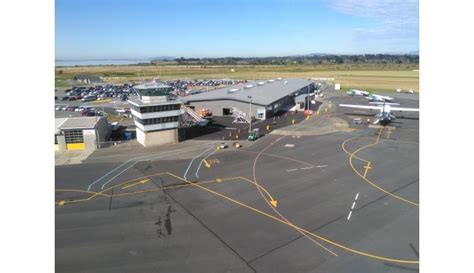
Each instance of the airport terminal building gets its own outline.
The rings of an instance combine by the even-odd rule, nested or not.
[[[264,120],[270,118],[278,112],[288,110],[295,106],[295,97],[301,94],[314,92],[314,82],[306,79],[288,78],[279,78],[272,80],[249,82],[239,85],[188,96],[180,98],[184,104],[196,110],[202,108],[206,108],[210,110],[214,116],[225,116],[232,115],[233,111],[238,111],[248,114],[251,110],[253,118]]]

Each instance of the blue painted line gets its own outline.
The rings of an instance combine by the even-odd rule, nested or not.
[[[198,155],[193,158],[192,159],[189,164],[183,176],[183,178],[187,180],[187,176],[186,178],[188,172],[192,165],[193,161],[197,158],[201,156],[208,151],[214,147],[212,146],[208,149],[207,149]]]
[[[136,164],[140,162],[138,161],[135,162],[131,165],[113,177],[111,178],[103,184],[102,183],[101,189],[105,189],[103,188],[114,179],[132,167]]]
[[[204,158],[201,161],[195,174],[196,177],[199,178],[199,175],[198,174],[203,162],[210,156],[216,152],[217,152],[217,149],[214,150],[214,151],[209,154]]]
[[[188,150],[192,150],[196,147],[187,147],[178,152],[172,151],[168,151],[158,155],[146,155],[133,158],[127,160],[119,165],[90,184],[87,189],[89,191],[91,190],[92,186],[99,182],[103,179],[112,174],[124,166],[128,163],[135,161],[135,162],[132,166],[141,161],[142,160],[152,159],[158,157],[160,157],[168,155],[175,153],[177,154],[188,151]],[[113,179],[117,177],[117,175],[110,179],[105,183],[108,183]],[[128,170],[131,166],[130,166],[125,170]],[[102,185],[102,189],[103,187],[105,185]],[[124,172],[122,170],[122,172],[120,174]]]
[[[123,166],[129,162],[133,160],[134,159],[130,159],[125,162],[121,164],[112,170],[105,174],[104,175],[93,182],[88,186],[87,191],[90,191],[92,186],[99,182],[101,180],[109,175]]]
[[[136,160],[133,164],[129,166],[113,177],[107,181],[102,185],[101,189],[105,189],[103,188],[114,179],[126,171],[131,168],[138,163],[142,161],[140,161]],[[159,155],[151,155],[139,158],[141,160],[149,160],[157,158],[161,158],[163,156],[168,155],[173,153],[171,152],[168,153]],[[179,154],[181,152],[179,152],[175,154]]]

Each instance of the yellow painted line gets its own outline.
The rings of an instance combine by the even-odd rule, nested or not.
[[[239,177],[239,178],[244,180],[248,182],[253,184],[264,191],[270,198],[271,199],[270,203],[275,207],[277,207],[277,200],[275,200],[272,196],[264,187],[257,183],[256,182],[244,177]]]
[[[113,188],[118,187],[131,181],[135,181],[142,178],[134,179],[133,180],[127,181],[121,183],[110,187],[106,189],[101,192],[95,192],[73,189],[60,189],[54,190],[60,192],[74,192],[89,193],[93,195],[87,198],[76,199],[72,200],[62,200],[54,203],[59,205],[70,204],[84,202],[89,201],[98,196],[103,197],[111,197],[111,195],[106,194],[102,193]],[[116,197],[126,196],[151,192],[169,189],[172,189],[191,186],[188,184],[179,185],[167,186],[151,189],[131,192],[121,193],[116,193],[112,196]],[[206,184],[231,180],[238,179],[241,177],[229,177],[231,178],[220,179],[198,182],[198,184]],[[160,173],[148,176],[144,176],[147,177],[160,175],[164,175],[167,173]],[[143,180],[138,182],[145,181]]]
[[[387,133],[387,137],[385,138],[389,139],[392,133],[392,130],[388,130]]]
[[[114,188],[137,180],[140,179],[156,176],[166,174],[162,172],[154,174],[146,176],[136,179],[129,180],[109,187],[99,192],[91,192],[79,190],[62,190],[65,191],[76,191],[92,193],[90,197],[82,199],[71,200],[66,202],[67,203],[74,203],[88,201],[98,196],[103,196],[110,197],[110,195],[103,194],[106,192]]]
[[[360,255],[375,259],[392,262],[410,264],[418,264],[420,261],[412,260],[407,260],[397,259],[381,256],[375,255],[361,251],[356,250],[343,245],[306,230],[295,225],[289,222],[287,222],[269,214],[231,198],[202,186],[201,184],[205,184],[210,183],[218,181],[216,180],[206,181],[198,183],[193,183],[178,176],[168,172],[147,176],[148,177],[155,176],[157,175],[166,174],[179,180],[186,182],[188,184],[167,187],[168,188],[175,187],[182,187],[190,185],[200,188],[223,198],[228,200],[241,206],[249,209],[259,214],[263,215],[276,221],[287,225],[296,229],[308,235],[309,235],[333,245],[350,252]],[[131,182],[127,181],[110,187],[101,192],[95,194],[91,197],[87,199],[73,200],[68,203],[71,203],[82,201],[87,201],[94,197],[98,195],[104,195],[103,192],[113,188]],[[122,196],[140,193],[150,192],[160,190],[166,188],[164,187],[160,188],[148,190],[137,192],[132,192],[128,193],[116,194],[113,196]],[[230,177],[232,178],[221,179],[222,181],[227,180],[240,179],[243,177]],[[64,205],[67,201],[62,200],[57,203]],[[133,181],[138,179],[134,179]]]
[[[365,168],[364,177],[365,179],[367,176],[367,174],[369,170],[369,169],[373,168],[369,165],[371,165],[371,162],[368,162],[366,166],[363,168]]]
[[[140,181],[139,181],[135,183],[130,184],[123,187],[122,188],[122,189],[126,189],[134,186],[140,184],[144,184],[150,181],[150,179],[145,179]]]
[[[163,190],[180,188],[184,187],[188,187],[191,185],[189,184],[181,184],[183,185],[178,185],[161,187],[152,189],[138,191],[122,193],[114,194],[114,197],[121,197],[125,196],[134,195],[159,191]],[[206,181],[195,183],[198,184],[205,184],[214,183],[217,181],[212,180],[210,181]]]
[[[409,260],[399,259],[381,256],[376,255],[354,249],[351,248],[311,232],[307,230],[269,214],[239,201],[217,192],[197,184],[192,183],[185,179],[171,173],[167,173],[169,175],[206,191],[223,198],[229,201],[253,211],[257,213],[265,216],[278,222],[285,224],[294,228],[308,235],[310,235],[325,242],[342,249],[350,252],[356,254],[375,259],[385,261],[398,263],[409,264],[419,264],[419,261],[415,260]]]
[[[384,139],[383,142],[387,142],[400,143],[417,144],[419,144],[418,142],[412,141],[401,140],[389,139]],[[362,139],[376,139],[373,137],[352,137],[354,138],[350,138],[353,139],[357,138]]]
[[[151,175],[145,176],[138,178],[134,179],[119,183],[120,184],[113,185],[99,192],[99,193],[103,193],[113,189],[114,188],[119,187],[126,184],[142,179],[146,179],[152,177],[158,176],[166,174],[165,172],[159,172],[161,173],[156,173]],[[92,196],[91,195],[90,199],[94,198],[96,195]]]
[[[355,139],[360,138],[358,137],[351,137],[353,138],[346,139],[341,145],[342,148],[344,152],[350,156],[352,153],[347,150],[345,146],[347,142],[348,142]],[[354,155],[355,158],[361,161],[368,163],[370,161],[361,158],[357,156]]]
[[[110,197],[110,195],[98,192],[86,191],[87,190],[70,189],[55,189],[56,192],[77,192],[82,193],[95,194],[100,195],[106,197]]]
[[[259,187],[257,187],[257,191],[258,190],[260,195],[264,200],[270,207],[280,218],[280,219],[289,224],[293,224],[282,214],[276,209],[277,204],[276,200],[269,201],[267,200]],[[283,139],[285,137],[281,137],[275,141],[264,148],[264,149],[259,152],[257,156],[254,160],[253,169],[253,180],[257,185],[256,175],[255,173],[257,161],[262,154],[275,143]],[[326,247],[322,244],[309,236],[306,234],[296,229],[295,230],[297,231],[301,234],[308,239],[328,252],[335,256],[338,256],[335,252]]]
[[[387,194],[388,195],[407,203],[411,204],[415,206],[419,207],[419,204],[392,193],[382,188],[374,183],[370,180],[363,176],[354,166],[352,161],[356,154],[360,151],[367,148],[378,144],[379,142],[380,136],[379,134],[375,142],[361,147],[356,150],[352,153],[350,155],[349,160],[349,164],[353,171],[366,182],[375,188]]]
[[[220,159],[210,159],[206,161],[209,163],[212,164],[219,164],[220,163]]]
[[[205,158],[204,160],[205,166],[208,168],[212,167],[211,166],[207,160]]]

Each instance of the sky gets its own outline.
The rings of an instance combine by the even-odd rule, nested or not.
[[[161,56],[180,57],[249,57],[284,56],[317,53],[343,54],[405,53],[419,50],[419,0],[237,0],[72,0],[55,0],[55,51],[57,60],[120,59],[141,59]]]

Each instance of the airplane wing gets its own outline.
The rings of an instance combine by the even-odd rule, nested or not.
[[[382,106],[374,106],[358,105],[341,104],[338,105],[341,107],[356,108],[363,109],[380,110],[382,109]]]
[[[390,107],[390,110],[393,111],[397,111],[412,112],[419,112],[419,109],[417,108],[406,108],[394,107]]]

